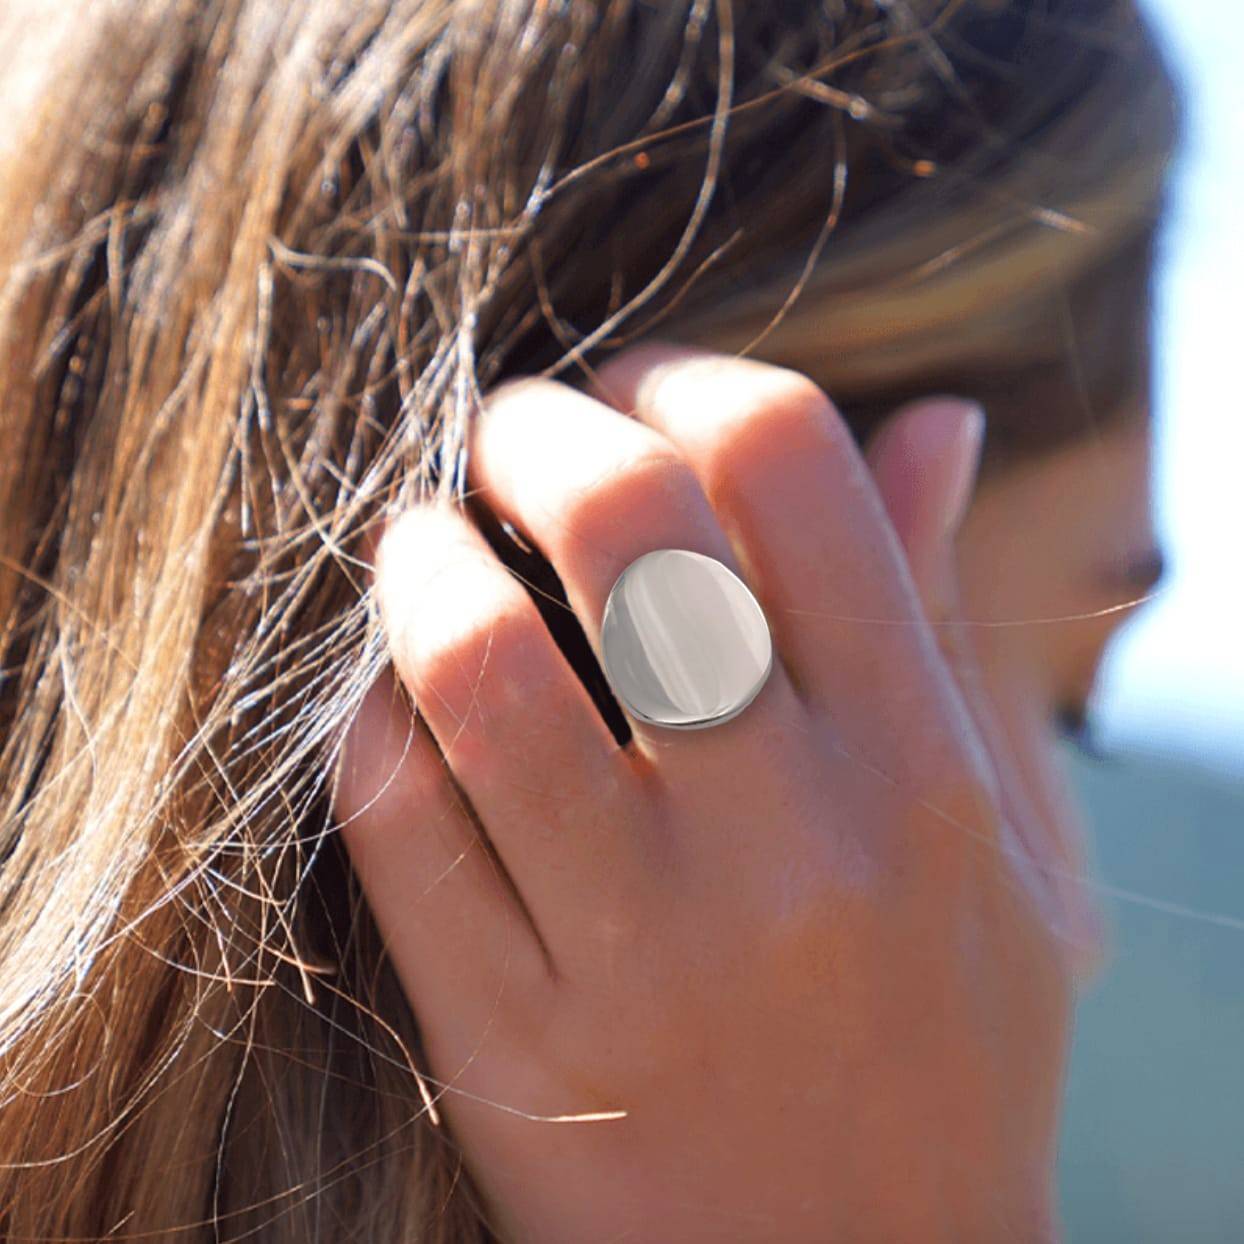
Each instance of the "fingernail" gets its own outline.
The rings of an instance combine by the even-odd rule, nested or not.
[[[973,493],[983,445],[985,428],[985,414],[981,407],[973,403],[966,403],[957,409],[957,417],[947,435],[948,443],[944,450],[942,491],[937,503],[938,528],[944,539],[953,538],[967,513]]]

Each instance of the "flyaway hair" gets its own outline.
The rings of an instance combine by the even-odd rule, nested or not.
[[[444,1089],[424,1076],[418,1031],[350,876],[329,811],[329,779],[342,730],[387,659],[358,552],[377,523],[419,497],[463,493],[465,434],[482,391],[510,374],[536,370],[586,384],[594,360],[646,333],[707,342],[799,367],[828,388],[862,435],[887,404],[919,389],[952,388],[989,403],[1000,461],[1076,435],[1146,389],[1149,257],[1178,120],[1170,80],[1132,4],[1105,0],[764,0],[575,0],[71,0],[58,6],[14,0],[0,17],[6,131],[0,150],[0,1232],[3,1241],[483,1241],[489,1229],[455,1147],[430,1105]]]

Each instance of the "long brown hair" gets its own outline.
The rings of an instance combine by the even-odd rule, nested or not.
[[[920,390],[953,389],[987,402],[991,470],[1107,417],[1145,389],[1149,259],[1176,122],[1172,85],[1132,5],[1121,0],[810,0],[544,3],[540,0],[83,0],[64,5],[42,79],[20,82],[15,51],[4,70],[13,125],[0,156],[0,723],[0,1237],[7,1239],[475,1240],[488,1232],[453,1141],[427,1107],[440,1088],[422,1075],[418,1033],[333,834],[328,784],[341,731],[386,660],[358,557],[360,539],[389,513],[434,490],[462,497],[464,436],[481,388],[531,369],[587,384],[592,361],[644,333],[708,342],[797,366],[828,387],[862,436],[885,405]]]

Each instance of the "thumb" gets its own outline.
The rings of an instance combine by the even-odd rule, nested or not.
[[[949,603],[952,547],[956,533],[971,501],[984,437],[985,421],[981,407],[972,401],[950,397],[936,397],[907,404],[889,415],[865,447],[865,456],[892,524],[903,546],[926,612],[933,621],[945,616]]]

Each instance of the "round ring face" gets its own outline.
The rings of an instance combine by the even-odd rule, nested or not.
[[[673,728],[692,729],[720,724],[739,714],[759,693],[773,666],[773,643],[765,615],[748,587],[719,560],[687,550],[664,549],[641,555],[620,574],[607,599],[602,622],[601,641],[605,676],[624,707],[641,721]]]

